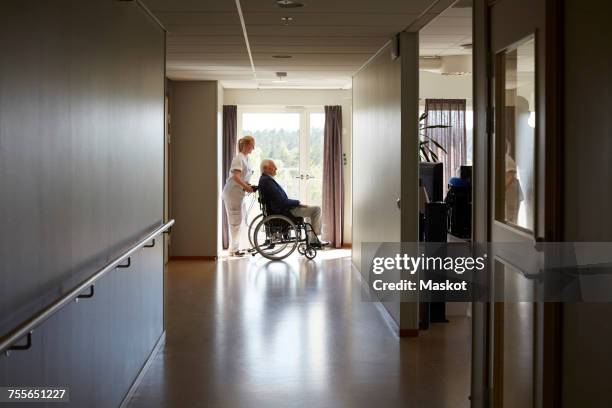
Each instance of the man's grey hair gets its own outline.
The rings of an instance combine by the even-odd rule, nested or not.
[[[273,161],[270,159],[263,159],[260,165],[260,170],[263,175],[265,172],[265,168]]]

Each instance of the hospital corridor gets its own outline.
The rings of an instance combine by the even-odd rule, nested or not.
[[[612,1],[594,0],[21,0],[0,3],[0,407],[143,408],[612,408],[612,322],[612,89],[611,75]]]

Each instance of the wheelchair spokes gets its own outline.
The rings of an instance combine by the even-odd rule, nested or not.
[[[300,237],[299,232],[292,220],[287,217],[280,215],[272,215],[262,219],[255,228],[253,236],[254,246],[255,250],[265,257],[272,260],[278,260],[283,259],[291,254],[297,247]]]
[[[317,252],[315,247],[308,242],[308,231],[312,232],[312,226],[304,222],[302,218],[293,219],[287,216],[278,214],[270,214],[268,207],[264,199],[259,194],[258,200],[262,212],[248,222],[248,238],[251,245],[250,253],[254,255],[258,253],[267,258],[273,260],[280,260],[285,258],[296,250],[307,258],[312,259],[316,256]]]

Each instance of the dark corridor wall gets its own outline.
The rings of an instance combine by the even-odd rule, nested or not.
[[[612,3],[605,0],[582,1],[578,0],[564,0],[564,9],[564,127],[564,239],[569,242],[612,242],[612,115],[612,47],[610,43],[612,36],[612,25],[609,20],[612,13]],[[565,303],[563,307],[562,335],[563,363],[562,389],[563,407],[612,407],[612,391],[610,387],[609,375],[612,364],[612,353],[609,348],[612,343],[612,303]]]
[[[161,224],[163,212],[164,68],[165,33],[136,3],[105,0],[3,1],[0,6],[0,195],[0,335],[95,271],[153,227]],[[0,385],[71,385],[71,406],[118,406],[163,330],[163,256],[161,244],[152,249],[143,249],[132,260],[132,268],[115,270],[97,284],[95,297],[71,304],[35,331],[31,350],[0,357]]]

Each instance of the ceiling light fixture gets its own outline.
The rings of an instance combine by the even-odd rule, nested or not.
[[[287,72],[276,72],[276,75],[278,79],[273,81],[274,82],[286,82]]]
[[[278,7],[283,8],[299,8],[304,6],[304,4],[297,1],[291,0],[277,0],[277,3]]]
[[[293,20],[293,18],[291,17],[281,17],[281,21],[283,25],[288,26]]]

